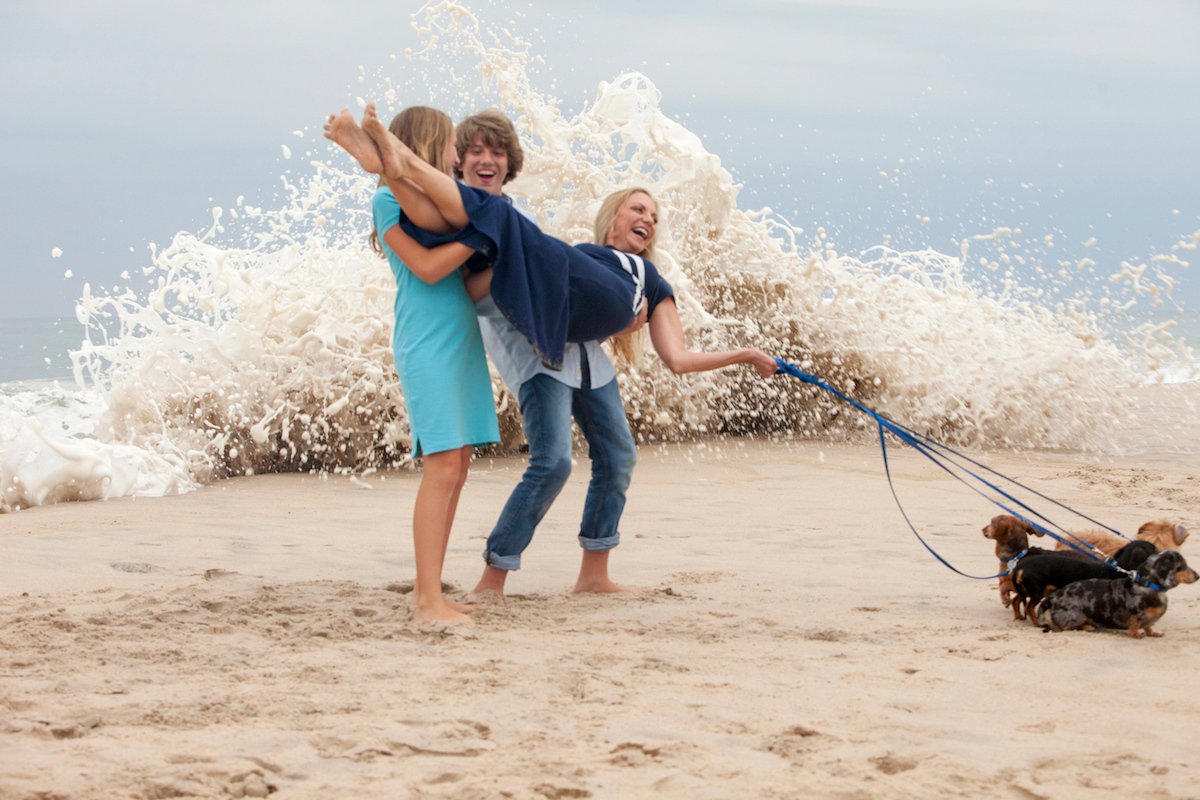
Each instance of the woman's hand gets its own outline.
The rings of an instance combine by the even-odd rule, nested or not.
[[[748,350],[749,356],[747,362],[753,366],[763,378],[768,378],[775,374],[778,370],[778,366],[776,359],[763,351],[756,348],[751,348]]]

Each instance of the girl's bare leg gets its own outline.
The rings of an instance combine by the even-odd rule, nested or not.
[[[324,126],[324,135],[347,151],[360,165],[369,174],[380,174],[384,171],[381,158],[377,145],[354,120],[349,110],[343,108],[339,114],[330,114]]]
[[[442,622],[452,624],[470,624],[470,618],[450,605],[442,594],[441,579],[447,543],[447,534],[451,513],[451,502],[456,496],[461,484],[461,457],[458,449],[426,455],[423,459],[423,473],[414,508],[413,533],[416,568],[414,619],[423,622]]]
[[[417,156],[385,127],[376,115],[374,104],[368,104],[363,116],[362,130],[376,143],[382,162],[384,175],[390,188],[393,180],[407,179],[423,192],[439,211],[442,218],[456,229],[465,227],[469,222],[456,181],[452,176],[441,172]],[[398,194],[397,198],[408,215],[413,217]]]
[[[444,538],[446,543],[443,549],[443,567],[444,565],[444,554],[448,548],[448,544],[461,492],[468,478],[472,452],[472,447],[466,445],[458,451],[460,459],[459,466],[459,479],[448,503],[446,525]],[[468,603],[461,603],[447,598],[446,603],[456,610],[465,613],[472,613],[476,607]]]

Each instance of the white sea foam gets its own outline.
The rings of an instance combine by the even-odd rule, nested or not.
[[[696,348],[759,346],[799,365],[907,425],[963,446],[1105,450],[1119,446],[1106,430],[1136,424],[1138,412],[1122,395],[1165,364],[1196,364],[1166,326],[1145,325],[1124,336],[1112,322],[1136,304],[1162,301],[1195,241],[1172,248],[1172,258],[1123,265],[1112,280],[1079,285],[1076,274],[1096,264],[1064,270],[1027,263],[1008,225],[965,237],[958,253],[900,252],[881,246],[857,255],[842,254],[821,232],[809,239],[768,210],[739,209],[736,181],[694,134],[662,113],[660,93],[648,77],[632,72],[600,84],[595,101],[571,117],[529,83],[530,48],[513,35],[502,46],[486,44],[467,8],[445,0],[425,6],[414,20],[424,45],[382,70],[369,96],[390,114],[406,103],[433,104],[458,114],[497,104],[513,117],[527,147],[525,171],[510,187],[553,233],[569,241],[587,240],[600,198],[627,184],[645,185],[660,199],[659,266],[676,290],[687,337]],[[286,200],[273,210],[245,204],[214,208],[212,228],[203,234],[180,233],[145,266],[150,291],[84,291],[76,310],[90,337],[72,356],[76,379],[97,413],[78,424],[51,425],[9,396],[0,428],[1,511],[60,500],[177,492],[227,475],[283,470],[359,472],[408,462],[408,423],[391,363],[390,328],[393,283],[387,268],[366,246],[373,181],[358,173],[347,157],[322,143],[296,158],[312,166],[302,177],[286,179]],[[830,397],[782,376],[764,383],[745,368],[683,378],[672,376],[652,358],[619,376],[631,421],[641,441],[752,433],[815,437],[853,435],[868,423]],[[500,394],[507,446],[520,436],[514,408]],[[479,65],[474,75],[453,68],[469,57]]]

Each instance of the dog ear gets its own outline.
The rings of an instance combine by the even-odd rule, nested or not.
[[[1177,545],[1182,545],[1188,535],[1187,529],[1181,524],[1176,524],[1174,527],[1174,538]]]
[[[1043,531],[1026,522],[1022,521],[1022,524],[1027,533],[1035,535],[1040,537],[1044,535]]]

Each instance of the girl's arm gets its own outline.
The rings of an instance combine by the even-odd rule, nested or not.
[[[773,357],[755,348],[710,352],[698,352],[686,350],[682,326],[674,300],[669,298],[659,303],[649,320],[651,341],[656,352],[667,367],[675,374],[715,370],[733,364],[744,363],[751,364],[764,379],[774,374],[778,367]]]
[[[383,234],[383,240],[402,262],[419,278],[427,284],[435,284],[459,268],[475,252],[469,247],[456,241],[432,248],[426,248],[407,235],[398,225],[393,225]]]
[[[453,232],[464,226],[455,226],[448,222],[431,198],[420,186],[406,178],[392,178],[385,175],[383,179],[410,220],[418,227],[432,233],[444,234]]]

